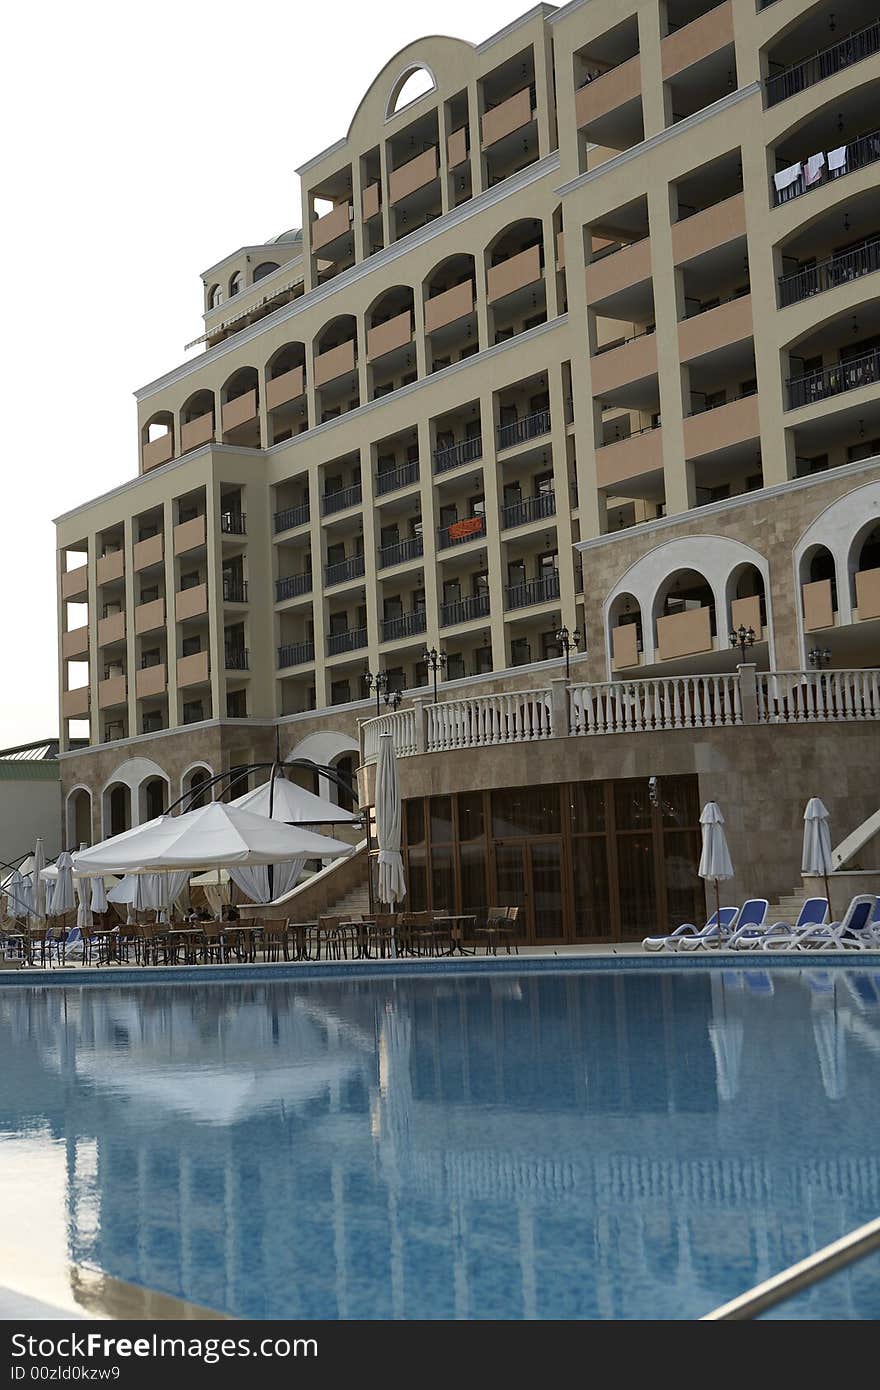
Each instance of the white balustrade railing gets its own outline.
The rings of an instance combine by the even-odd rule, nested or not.
[[[578,685],[572,685],[570,695],[570,734],[579,735],[730,726],[742,723],[739,675],[726,673],[717,675],[698,675]]]
[[[545,739],[551,736],[551,695],[547,688],[508,693],[504,692],[471,698],[445,701],[426,707],[426,747],[429,752]]]
[[[419,713],[416,708],[410,708],[372,718],[363,725],[363,762],[375,761],[378,754],[378,742],[380,734],[388,733],[392,735],[395,752],[398,756],[412,756],[419,752],[417,734],[417,720]]]
[[[757,673],[758,720],[762,723],[794,723],[867,720],[880,719],[880,672],[876,669],[857,669],[853,670],[800,671]]]

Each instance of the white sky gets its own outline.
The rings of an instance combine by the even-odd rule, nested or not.
[[[132,6],[113,0],[50,0],[47,4],[9,6],[4,21],[4,71],[0,92],[4,217],[0,223],[6,324],[2,347],[2,415],[3,521],[0,545],[0,622],[6,639],[0,692],[0,747],[58,733],[54,517],[137,474],[135,390],[184,359],[183,345],[202,332],[200,272],[241,245],[257,243],[301,222],[297,166],[344,135],[358,102],[377,72],[401,47],[424,34],[440,31],[478,43],[528,9],[530,0],[446,0],[441,9],[426,0],[282,4],[275,0],[157,0]]]

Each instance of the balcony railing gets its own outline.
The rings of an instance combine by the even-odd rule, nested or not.
[[[771,186],[774,205],[778,206],[820,187],[829,182],[865,167],[880,159],[880,130],[860,136],[845,145],[845,156],[842,164],[837,168],[829,169],[827,163],[823,165],[815,179],[808,184],[803,169],[798,177],[782,189],[778,189],[771,180]]]
[[[395,618],[383,620],[381,626],[381,641],[397,640],[424,633],[426,629],[426,614],[423,609],[409,614],[405,614]]]
[[[776,672],[758,673],[758,720],[763,723],[843,722],[880,719],[880,671],[873,669]]]
[[[766,104],[769,108],[793,96],[830,76],[880,52],[880,21],[876,21],[866,28],[848,35],[834,44],[768,78],[765,83]]]
[[[549,601],[559,597],[560,588],[558,571],[518,585],[507,586],[505,590],[505,600],[507,609],[516,609]]]
[[[277,602],[311,592],[313,583],[311,570],[302,573],[278,578],[275,583],[275,593]]]
[[[363,576],[365,572],[365,561],[363,555],[356,555],[338,563],[325,565],[325,584],[329,586],[336,585]]]
[[[367,647],[367,629],[363,627],[334,634],[330,634],[327,639],[327,647],[328,655],[334,655]]]
[[[248,585],[246,580],[234,578],[223,577],[223,601],[231,603],[248,603]]]
[[[362,484],[358,482],[348,487],[340,489],[334,492],[324,493],[321,499],[321,508],[323,516],[333,514],[352,506],[360,504],[362,500]]]
[[[231,647],[227,646],[225,649],[224,658],[225,670],[244,671],[249,670],[249,654],[248,649],[241,647]]]
[[[223,511],[220,518],[222,534],[242,536],[246,534],[246,514],[240,511]]]
[[[488,593],[487,592],[442,604],[440,610],[440,624],[444,627],[488,616],[490,611],[490,597]]]
[[[300,643],[285,644],[278,647],[277,652],[278,665],[279,669],[301,665],[313,662],[315,655],[315,649],[313,641],[305,641]]]
[[[310,519],[310,507],[309,502],[305,502],[300,505],[284,509],[274,514],[274,531],[278,533],[308,523]]]
[[[482,454],[482,441],[480,435],[451,446],[436,450],[433,455],[433,468],[435,473],[441,473],[462,465],[473,462],[481,458]]]
[[[377,473],[376,479],[376,489],[377,495],[384,495],[417,482],[419,478],[419,465],[418,460],[413,460],[388,471]]]
[[[498,448],[502,449],[511,447],[548,433],[551,427],[551,418],[549,409],[543,409],[510,423],[501,425],[497,427]]]
[[[870,384],[880,382],[880,349],[875,349],[866,355],[788,380],[786,384],[788,409],[795,409]]]
[[[486,523],[483,514],[459,520],[446,527],[438,528],[438,549],[445,549],[471,541],[486,534]]]
[[[785,307],[844,284],[880,269],[880,237],[858,248],[830,258],[790,275],[778,279],[780,307]]]
[[[539,519],[555,515],[556,509],[555,492],[551,491],[506,505],[501,510],[501,528],[506,529],[520,526]]]
[[[385,568],[423,556],[423,537],[418,535],[381,548],[379,552],[379,568]]]

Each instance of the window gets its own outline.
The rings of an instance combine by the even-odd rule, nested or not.
[[[161,658],[160,648],[152,648],[143,651],[141,657],[141,667],[145,669],[151,667],[159,665]]]
[[[243,718],[247,716],[246,699],[246,692],[244,689],[233,691],[227,693],[227,716],[231,718]]]
[[[219,285],[214,285],[210,290],[208,296],[208,303],[209,309],[214,309],[220,306],[223,302],[223,294]]]
[[[515,638],[511,640],[511,666],[519,666],[527,664],[531,661],[531,655],[530,644],[526,638]]]
[[[201,700],[194,700],[192,701],[185,701],[183,705],[183,724],[189,724],[203,720],[203,704]]]
[[[331,682],[331,705],[335,706],[342,704],[349,703],[351,699],[349,681],[345,680]]]
[[[201,637],[197,635],[182,638],[182,656],[185,657],[199,653],[201,650]]]
[[[447,679],[452,680],[465,678],[466,673],[464,659],[462,653],[453,653],[447,655],[447,664],[446,669]]]
[[[483,646],[477,648],[474,653],[474,675],[488,674],[492,669],[492,652],[490,646]]]
[[[146,586],[142,587],[140,594],[140,603],[144,604],[156,601],[159,596],[159,588],[157,583],[156,585]]]
[[[162,715],[160,711],[152,711],[143,715],[142,722],[142,733],[147,734],[161,730],[163,726],[162,721]]]
[[[229,296],[232,297],[238,294],[242,288],[243,278],[241,272],[235,272],[231,278],[229,284]]]
[[[255,283],[278,270],[278,264],[270,261],[261,263],[255,268],[253,275],[253,282]]]
[[[181,573],[181,581],[180,585],[182,591],[196,587],[200,584],[200,576],[198,571]]]

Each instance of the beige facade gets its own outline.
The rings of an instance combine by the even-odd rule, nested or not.
[[[328,761],[349,755],[373,706],[362,683],[365,671],[427,696],[424,647],[446,654],[444,696],[540,686],[563,672],[559,629],[586,635],[573,668],[578,680],[641,679],[735,670],[730,629],[752,629],[758,670],[800,671],[827,648],[833,669],[880,666],[880,312],[875,280],[880,264],[880,40],[875,13],[860,0],[835,5],[753,0],[578,0],[558,10],[541,4],[478,46],[437,36],[406,46],[372,81],[344,138],[300,168],[302,229],[238,251],[204,273],[204,349],[137,392],[141,476],[57,519],[61,747],[88,728],[89,750],[62,757],[65,794],[88,791],[94,836],[111,828],[105,792],[119,765],[147,758],[177,793],[189,748],[217,770],[282,726],[284,751],[314,737]],[[408,103],[405,80],[424,68],[432,89]]]

